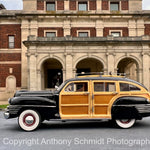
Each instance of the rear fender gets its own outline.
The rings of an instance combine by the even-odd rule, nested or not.
[[[148,103],[146,98],[142,97],[130,96],[123,96],[125,97],[121,97],[116,100],[112,106],[112,110],[111,111],[113,120],[114,119],[134,119],[132,118],[138,119],[142,119],[142,118],[137,109],[136,106],[142,104],[146,104]]]

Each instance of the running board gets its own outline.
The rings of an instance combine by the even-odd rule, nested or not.
[[[107,119],[101,118],[103,119],[100,118],[98,119],[49,119],[49,121],[59,121],[63,122],[72,121],[83,121],[81,122],[88,121],[108,121],[112,119]]]

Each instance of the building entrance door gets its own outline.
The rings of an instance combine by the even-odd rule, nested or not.
[[[48,69],[47,72],[47,88],[55,88],[55,86],[59,86],[62,82],[63,78],[62,80],[62,70],[60,69]]]
[[[48,89],[48,90],[51,89],[55,88],[55,86],[59,86],[63,81],[63,73],[62,68],[63,70],[62,64],[57,60],[52,58],[50,59],[49,59],[44,62],[41,70],[42,72],[41,76],[42,80],[42,88],[43,90]]]

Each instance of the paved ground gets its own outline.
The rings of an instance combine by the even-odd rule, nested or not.
[[[84,150],[99,150],[97,149],[104,150],[126,150],[130,149],[134,150],[149,150],[150,144],[150,118],[146,118],[141,121],[138,121],[134,127],[130,129],[123,129],[115,128],[111,127],[108,122],[69,122],[65,123],[57,122],[44,122],[41,127],[37,130],[33,132],[25,132],[21,130],[18,126],[17,119],[4,120],[2,112],[0,112],[0,150],[55,150]]]

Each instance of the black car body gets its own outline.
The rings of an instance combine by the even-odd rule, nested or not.
[[[150,95],[146,88],[141,84],[135,81],[128,79],[124,77],[112,76],[84,76],[76,78],[67,80],[55,91],[19,91],[15,93],[14,97],[9,99],[9,105],[4,115],[6,119],[18,117],[18,121],[21,128],[27,131],[31,131],[36,129],[42,121],[55,119],[64,121],[75,120],[99,120],[104,119],[113,120],[119,126],[123,128],[128,128],[134,125],[135,120],[139,120],[145,117],[150,116]]]

